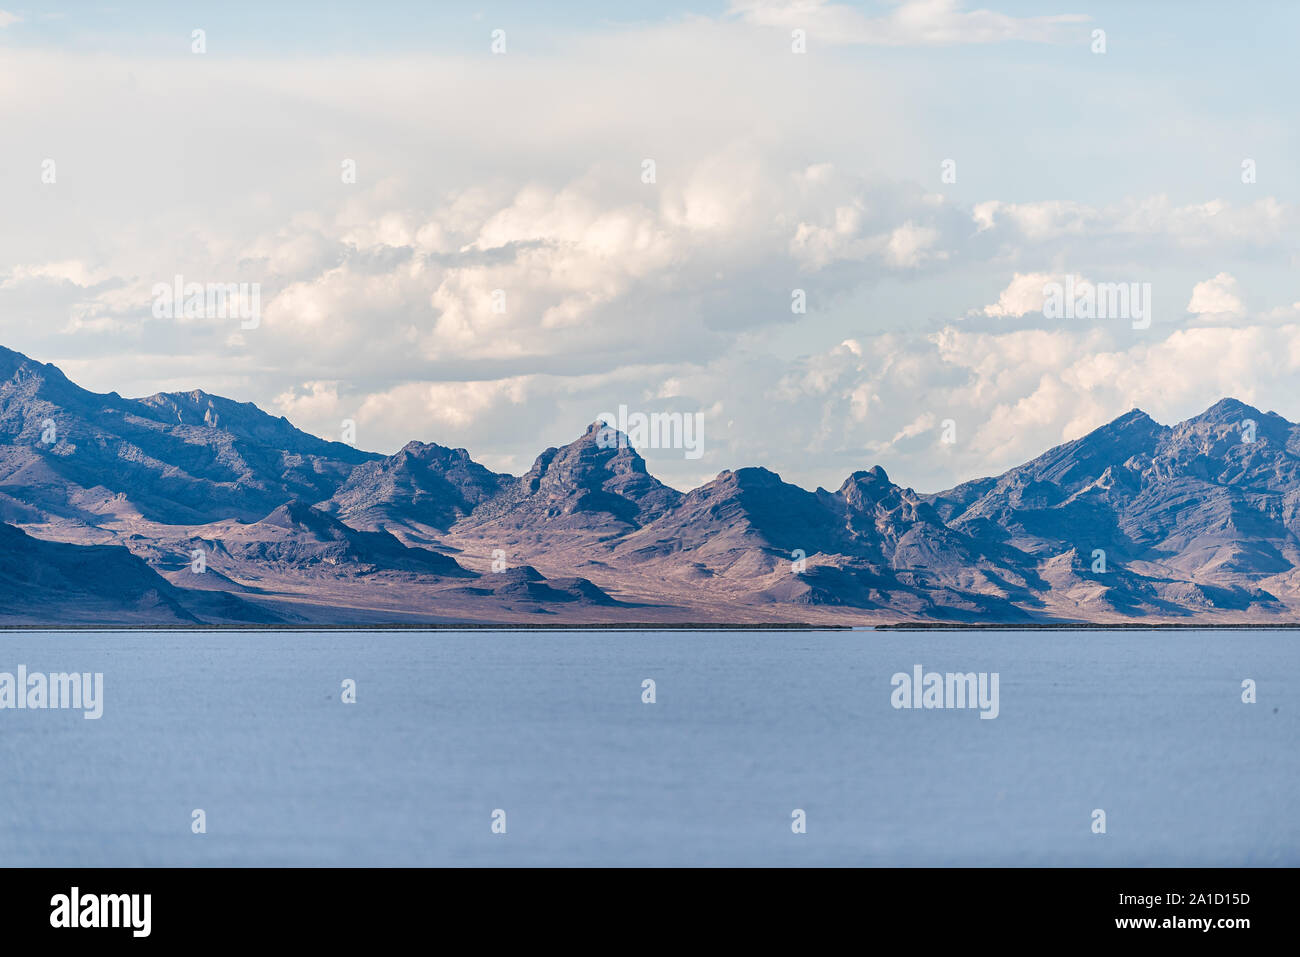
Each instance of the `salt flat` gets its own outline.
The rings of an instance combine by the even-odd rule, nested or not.
[[[1292,811],[1300,773],[1300,643],[1279,632],[1095,633],[460,633],[19,633],[0,636],[0,671],[104,673],[101,719],[87,722],[77,710],[0,710],[0,861],[10,865],[1213,865],[1300,865],[1300,825]],[[973,709],[896,709],[890,677],[920,664],[928,671],[998,673],[1001,704],[993,721]],[[1242,703],[1244,679],[1255,681],[1257,703]],[[203,810],[207,833],[192,833],[193,811]],[[1106,812],[1106,834],[1092,832],[1096,809]],[[803,810],[807,833],[792,833],[794,811]],[[355,682],[356,704],[341,701],[347,679]],[[654,704],[643,703],[645,679],[654,680]],[[495,811],[504,811],[505,833],[492,832]]]

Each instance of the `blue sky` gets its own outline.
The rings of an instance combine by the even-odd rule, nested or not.
[[[411,437],[466,447],[493,467],[523,472],[541,447],[570,440],[599,412],[619,406],[704,412],[707,453],[698,462],[663,451],[648,455],[657,475],[686,488],[723,469],[764,463],[803,485],[837,485],[849,470],[882,463],[896,480],[927,491],[1007,467],[1138,405],[1165,422],[1189,416],[1229,393],[1300,420],[1299,135],[1293,117],[1300,7],[1286,3],[831,3],[824,0],[734,0],[707,4],[259,4],[51,4],[0,13],[0,207],[13,227],[0,236],[0,342],[61,366],[86,386],[130,394],[198,387],[252,401],[326,436],[354,418],[360,446],[391,452]],[[1150,283],[1153,328],[1047,320],[1033,290],[1070,274],[1096,282]],[[245,332],[220,319],[164,322],[151,315],[151,287],[179,273],[198,281],[261,283],[266,321]],[[791,53],[791,27],[807,29],[807,53]],[[508,312],[485,309],[494,288],[508,292]],[[207,53],[190,53],[190,30],[206,30]],[[957,444],[937,439],[945,419],[959,422]],[[491,53],[491,30],[506,30],[507,54]],[[357,182],[340,183],[342,160],[357,161]],[[790,313],[793,289],[806,292],[807,314]],[[643,159],[656,160],[656,183],[640,181]],[[1106,30],[1106,53],[1091,51],[1093,29]],[[57,181],[41,182],[43,161],[56,161]],[[955,160],[956,182],[941,181],[943,160]],[[1256,163],[1256,182],[1242,183],[1244,160]]]

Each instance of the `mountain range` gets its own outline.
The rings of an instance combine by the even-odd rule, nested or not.
[[[414,440],[389,457],[313,436],[254,406],[198,391],[131,398],[83,390],[53,366],[0,347],[0,624],[345,624],[487,622],[801,622],[1290,621],[1300,607],[1300,426],[1227,397],[1188,421],[1167,427],[1137,409],[1004,473],[927,495],[896,485],[879,465],[850,474],[836,491],[802,489],[762,466],[729,470],[686,494],[659,482],[629,443],[603,441],[598,421],[565,447],[545,449],[522,477],[493,472],[462,450]]]

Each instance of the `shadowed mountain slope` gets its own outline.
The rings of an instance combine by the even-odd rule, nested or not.
[[[345,445],[316,438],[248,403],[238,403],[202,392],[157,394],[140,400],[93,393],[74,385],[58,369],[0,347],[0,493],[12,509],[94,524],[96,515],[130,509],[151,520],[173,524],[209,521],[231,517],[253,521],[292,497],[316,502],[332,495],[357,465],[380,457]]]

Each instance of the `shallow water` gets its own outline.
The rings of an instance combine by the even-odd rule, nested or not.
[[[21,634],[0,636],[0,672],[104,672],[104,712],[97,721],[70,710],[0,710],[0,861],[9,865],[1033,865],[1300,865],[1300,825],[1294,812],[1300,764],[1300,644],[1295,636],[1271,632],[1031,633],[361,633]],[[895,710],[890,677],[919,663],[926,671],[999,673],[999,715],[987,721],[975,710]],[[1258,682],[1258,704],[1241,702],[1244,678]],[[340,702],[343,679],[356,681],[357,703]],[[792,810],[806,811],[807,833],[792,834]],[[205,811],[207,833],[191,833],[192,810]],[[1106,834],[1092,833],[1092,810],[1106,811]],[[491,832],[495,809],[506,811],[506,834]],[[656,682],[656,703],[641,702],[646,677]]]

